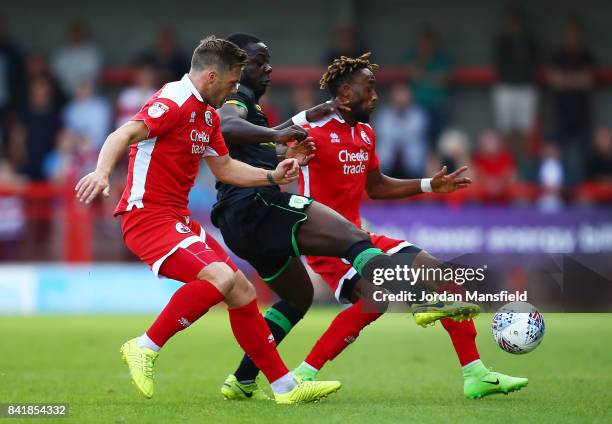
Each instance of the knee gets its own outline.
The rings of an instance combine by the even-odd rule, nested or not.
[[[240,270],[234,273],[234,285],[233,290],[241,295],[244,299],[251,300],[255,299],[256,295],[256,291],[253,285]]]
[[[236,274],[227,264],[219,262],[215,262],[202,269],[198,274],[198,279],[205,280],[209,282],[217,288],[222,293],[227,296],[227,294],[233,290],[236,283]]]
[[[241,307],[253,301],[256,297],[256,292],[254,287],[241,271],[234,272],[232,289],[227,294],[225,300],[226,304],[231,308]]]

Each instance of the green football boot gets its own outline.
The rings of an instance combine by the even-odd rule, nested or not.
[[[464,394],[469,399],[475,399],[484,397],[489,395],[501,393],[505,394],[522,389],[528,385],[528,379],[519,377],[510,376],[489,370],[480,360],[478,360],[464,368],[463,372],[464,378]]]
[[[221,392],[226,400],[272,400],[259,386],[259,375],[254,382],[247,384],[240,383],[232,373],[226,379],[221,388]]]
[[[458,321],[463,321],[472,319],[479,314],[480,310],[479,306],[474,304],[455,301],[457,302],[432,302],[412,305],[412,309],[413,317],[417,325],[424,327],[432,325],[438,320],[445,318],[449,318]]]
[[[134,338],[121,345],[120,352],[124,361],[128,366],[133,383],[145,398],[151,398],[154,392],[153,371],[155,361],[159,354],[150,349],[138,347],[138,338]]]

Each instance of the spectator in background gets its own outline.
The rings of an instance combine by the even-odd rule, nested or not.
[[[137,68],[132,85],[122,90],[118,96],[116,108],[116,121],[115,126],[119,127],[132,118],[146,102],[158,89],[157,83],[158,79],[155,68],[149,63],[145,62],[140,62],[137,66]]]
[[[591,203],[595,201],[612,203],[612,134],[608,128],[600,127],[595,131],[594,142],[587,157],[588,159],[585,165],[588,181],[584,182],[577,190],[578,199],[584,203]]]
[[[478,147],[472,158],[472,167],[475,177],[475,188],[481,200],[491,202],[504,202],[511,199],[511,185],[515,179],[516,171],[516,166],[515,161],[510,151],[505,148],[500,138],[494,131],[488,130],[482,132],[479,138]]]
[[[558,146],[554,143],[546,143],[541,150],[541,156],[538,174],[538,180],[541,191],[538,201],[538,205],[544,212],[557,212],[562,206],[562,196],[564,176],[564,172],[559,150]]]
[[[412,102],[410,90],[405,83],[392,85],[390,92],[390,104],[376,113],[374,117],[377,134],[377,150],[383,172],[397,178],[421,178],[425,174],[425,170],[428,152],[427,135],[427,117],[422,108]]]
[[[451,59],[440,46],[438,34],[433,27],[427,25],[422,28],[418,37],[418,43],[416,49],[409,51],[406,60],[409,75],[412,82],[413,95],[415,102],[424,108],[428,117],[428,142],[433,146],[437,142],[440,135],[447,125],[448,119],[448,111],[449,85],[451,74]]]
[[[177,43],[175,30],[172,28],[163,28],[157,33],[155,44],[153,48],[142,55],[141,62],[149,63],[155,68],[158,73],[159,80],[156,85],[164,84],[170,81],[180,80],[184,74],[188,72],[190,67],[188,58],[180,51]]]
[[[46,78],[38,78],[30,82],[29,86],[28,103],[18,122],[13,125],[10,132],[10,147],[9,158],[18,166],[18,172],[32,180],[44,180],[45,176],[42,167],[46,156],[51,152],[55,145],[57,135],[61,127],[61,119],[59,111],[54,102],[51,83]]]
[[[82,166],[86,163],[89,152],[88,144],[84,137],[67,129],[63,129],[58,135],[56,146],[54,150],[47,155],[43,164],[43,172],[48,180],[60,183],[69,180],[69,181],[82,174],[81,170]]]
[[[494,47],[494,62],[497,75],[497,83],[493,89],[493,102],[495,119],[497,127],[507,141],[516,157],[526,156],[528,152],[527,143],[529,133],[533,128],[536,115],[537,101],[536,73],[539,62],[539,54],[537,45],[528,27],[523,14],[521,10],[513,9],[508,14],[503,31],[496,39]]]
[[[612,134],[608,128],[601,127],[596,130],[593,145],[590,150],[590,156],[586,166],[588,179],[594,181],[606,182],[612,186]]]
[[[66,99],[60,86],[56,78],[51,69],[50,65],[44,52],[40,50],[34,50],[27,55],[25,66],[25,72],[28,82],[40,78],[44,78],[51,84],[52,88],[54,101],[57,107],[61,108],[65,104]]]
[[[112,118],[112,111],[109,102],[103,97],[96,94],[94,82],[90,80],[83,80],[76,85],[74,97],[66,106],[63,113],[64,126],[69,130],[78,135],[82,136],[84,141],[96,151],[100,149],[109,132]]]
[[[323,58],[325,67],[332,63],[334,59],[339,58],[342,56],[357,58],[367,50],[359,41],[355,28],[350,25],[340,25],[334,28],[334,43],[332,47],[327,50]]]
[[[0,126],[6,125],[6,119],[9,111],[14,111],[23,108],[27,90],[24,75],[23,58],[20,49],[10,38],[8,32],[7,24],[3,17],[0,17]]]
[[[570,20],[566,23],[564,43],[554,55],[549,81],[553,94],[553,105],[555,117],[556,138],[561,144],[562,154],[568,173],[569,184],[575,184],[582,176],[582,164],[584,157],[582,153],[588,145],[591,135],[593,122],[590,96],[594,84],[593,75],[594,59],[592,54],[584,44],[581,28],[576,21]]]
[[[97,81],[102,67],[102,55],[98,48],[90,41],[88,31],[84,23],[76,21],[69,26],[67,33],[65,43],[55,54],[52,61],[52,67],[54,72],[58,78],[61,86],[67,96],[70,97],[74,94],[78,83],[85,80]]]
[[[428,168],[427,175],[432,175],[436,172],[443,166],[447,166],[449,174],[453,172],[462,166],[470,164],[470,145],[468,137],[463,131],[456,129],[447,129],[441,135],[438,144],[438,160],[432,160]]]

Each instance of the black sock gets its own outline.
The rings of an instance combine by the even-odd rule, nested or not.
[[[414,258],[420,249],[406,249],[408,252],[397,253],[393,255],[388,255],[378,248],[369,240],[363,240],[354,244],[347,250],[345,258],[351,263],[360,276],[370,283],[376,284],[392,293],[399,294],[406,292],[412,292],[419,298],[424,289],[420,284],[410,284],[409,282],[400,280],[394,273],[389,275],[380,271],[387,270],[393,270],[398,267],[402,268],[405,266],[411,267],[413,263]],[[386,305],[371,299],[363,299],[365,303],[374,308],[375,311],[382,312],[386,309]],[[379,277],[385,275],[384,281]]]
[[[354,264],[356,259],[365,251],[372,249],[376,249],[382,253],[381,249],[377,249],[375,245],[369,240],[361,240],[355,243],[348,248],[346,252],[344,257],[349,263]]]
[[[277,346],[289,332],[303,317],[303,313],[288,302],[283,300],[280,300],[268,309],[264,314],[265,320],[274,338]],[[245,353],[239,366],[234,374],[238,382],[247,383],[254,381],[259,371],[257,367]]]

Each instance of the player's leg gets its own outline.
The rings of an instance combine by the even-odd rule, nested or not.
[[[476,330],[473,320],[457,321],[448,318],[444,318],[440,320],[444,328],[448,333],[463,371],[465,396],[469,398],[479,398],[497,393],[507,393],[518,390],[526,386],[529,381],[525,378],[515,377],[491,371],[485,366],[480,357],[476,343]],[[436,258],[423,250],[415,258],[414,267],[436,268],[444,265]],[[456,291],[459,286],[453,283],[443,286],[442,290]]]
[[[299,258],[292,258],[276,261],[263,258],[259,260],[250,262],[258,269],[270,268],[270,272],[260,271],[265,275],[272,275],[266,279],[266,284],[281,298],[264,313],[264,318],[275,340],[278,345],[298,322],[299,322],[311,305],[313,296],[313,288],[308,273]],[[222,393],[226,399],[234,400],[243,399],[268,399],[267,395],[261,390],[257,381],[259,370],[249,356],[245,354],[235,372],[227,377],[221,389]]]
[[[328,328],[319,339],[301,364],[293,372],[296,378],[307,381],[311,381],[315,380],[317,374],[327,362],[333,360],[351,344],[355,342],[362,330],[381,316],[381,312],[365,312],[361,300],[357,300],[352,305],[345,309],[336,316]]]
[[[334,359],[352,342],[356,339],[362,329],[380,316],[386,309],[386,304],[369,305],[365,307],[363,299],[373,299],[373,292],[381,289],[374,287],[358,276],[355,270],[339,262],[335,267],[343,267],[345,274],[338,278],[336,293],[339,301],[346,301],[354,303],[338,315],[315,345],[302,364],[294,371],[296,375],[309,380],[315,379],[317,373],[327,361]],[[388,254],[400,253],[413,260],[413,266],[441,266],[432,256],[425,253],[419,248],[407,242],[393,239],[382,236],[372,236],[371,241]],[[466,364],[478,359],[478,353],[476,349],[474,339],[469,339],[472,333],[467,331],[462,324],[451,328],[453,339],[459,354]],[[330,261],[323,259],[311,259],[311,265],[316,269],[322,261]],[[445,324],[456,322],[446,318]]]
[[[397,265],[406,265],[408,261],[404,257],[393,258],[385,254],[370,241],[369,235],[330,208],[307,197],[281,192],[269,193],[259,193],[252,199],[229,212],[216,216],[216,221],[228,246],[241,257],[247,259],[257,256],[281,257],[306,255],[313,256],[327,256],[347,259],[361,276],[367,279],[376,268],[393,268]],[[452,303],[445,305],[440,316],[463,316],[463,310]],[[419,294],[425,289],[418,285],[405,285],[407,289]],[[436,305],[430,305],[430,309],[436,309]]]
[[[191,278],[187,271],[193,268],[193,264],[198,262],[207,263],[198,273],[195,280],[189,281],[176,292],[155,322],[143,337],[154,344],[144,348],[138,345],[142,338],[131,340],[122,347],[124,358],[129,365],[133,380],[144,395],[150,398],[153,393],[153,364],[157,355],[154,349],[159,349],[171,337],[207,312],[210,307],[224,299],[228,307],[231,326],[236,339],[242,348],[262,370],[271,383],[278,403],[293,403],[313,401],[337,391],[341,385],[337,382],[324,382],[315,386],[298,385],[282,361],[276,350],[276,346],[257,307],[254,288],[228,259],[222,259],[206,244],[206,251],[191,252],[187,249],[179,249],[168,258],[160,270],[161,274],[171,278],[180,279]]]
[[[141,336],[125,343],[121,349],[124,359],[129,366],[131,375],[134,382],[143,395],[149,398],[153,395],[153,366],[158,353],[168,340],[180,331],[186,328],[206,313],[210,308],[223,300],[234,284],[234,270],[227,264],[217,261],[210,263],[205,263],[201,260],[211,254],[210,248],[204,242],[197,242],[185,248],[179,248],[164,261],[159,271],[161,275],[186,283],[175,292],[149,329]]]
[[[372,292],[377,289],[360,277],[354,269],[340,261],[329,258],[309,258],[309,264],[320,274],[333,290],[338,301],[342,303],[352,303],[352,305],[345,309],[336,316],[328,328],[316,343],[300,366],[293,371],[296,377],[309,381],[314,380],[318,372],[327,362],[332,360],[340,354],[350,344],[354,342],[365,327],[380,317],[386,309],[386,305],[380,303],[374,306],[365,307],[363,299],[372,299]],[[380,236],[370,236],[372,243],[388,254],[400,251],[407,253],[419,253],[409,243]]]
[[[240,346],[254,363],[265,375],[269,381],[277,403],[299,403],[315,401],[337,391],[340,387],[340,383],[336,381],[316,382],[297,382],[282,361],[276,349],[276,344],[264,319],[260,313],[255,298],[255,291],[252,285],[246,278],[242,272],[238,271],[233,289],[228,293],[225,300],[228,305],[228,309],[232,330]]]
[[[371,283],[370,278],[374,271],[378,269],[394,269],[398,266],[403,267],[411,267],[415,256],[399,254],[389,255],[372,243],[368,234],[356,227],[343,217],[325,205],[312,201],[306,211],[306,219],[298,228],[295,236],[299,253],[311,256],[332,256],[346,259],[350,263],[360,276]],[[435,302],[424,305],[418,305],[422,312],[428,312],[424,315],[415,314],[415,319],[424,318],[422,325],[428,324],[438,319],[445,317],[461,320],[475,316],[480,311],[477,305],[461,302]],[[418,282],[412,285],[399,281],[389,280],[385,286],[392,291],[398,290],[414,292],[416,298],[420,298],[423,291],[434,291],[442,287],[442,283],[435,281]]]

